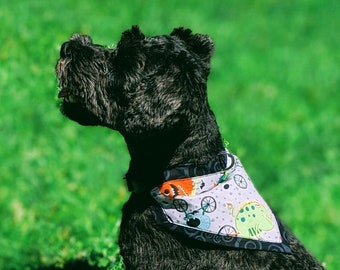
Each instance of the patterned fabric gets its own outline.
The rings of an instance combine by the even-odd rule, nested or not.
[[[181,179],[171,179],[171,173],[165,173],[170,176],[161,186],[154,188],[151,192],[152,197],[158,202],[158,206],[153,208],[157,222],[167,227],[171,230],[179,232],[197,240],[236,248],[264,250],[291,253],[282,225],[278,222],[268,205],[257,191],[238,158],[226,151],[216,159],[213,166],[208,166],[202,171],[208,171],[213,173],[195,175],[188,177],[195,169],[189,168],[177,170],[172,175],[180,176],[179,171],[183,172]],[[214,170],[222,164],[218,171]]]
[[[178,179],[190,177],[195,176],[199,176],[208,174],[222,171],[224,170],[230,166],[230,164],[226,164],[231,161],[230,157],[230,153],[226,151],[224,151],[219,154],[216,157],[206,164],[198,164],[200,165],[193,164],[189,164],[172,168],[164,172],[164,181],[166,181],[172,179]]]

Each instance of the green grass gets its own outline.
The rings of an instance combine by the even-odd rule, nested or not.
[[[122,31],[137,23],[147,35],[169,33],[173,27],[184,25],[197,32],[210,34],[215,41],[216,47],[209,84],[209,97],[224,137],[230,143],[229,148],[240,157],[261,193],[310,250],[330,269],[340,269],[338,258],[340,231],[340,139],[340,94],[339,55],[340,39],[338,33],[340,25],[338,0],[314,0],[292,1],[264,0],[254,1],[216,0],[200,2],[196,0],[180,1],[79,1],[33,1],[29,0],[13,1],[0,0],[0,144],[0,269],[12,270],[42,269],[48,267],[60,267],[80,261],[90,265],[107,269],[122,269],[116,242],[122,205],[128,196],[122,177],[128,166],[129,158],[121,135],[104,128],[84,128],[62,117],[57,106],[57,85],[54,72],[60,45],[74,32],[86,33],[92,36],[95,42],[108,45],[116,44]]]

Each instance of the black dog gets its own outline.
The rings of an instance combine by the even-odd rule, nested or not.
[[[122,256],[127,269],[281,269],[323,269],[319,262],[308,252],[298,240],[275,216],[253,186],[239,160],[225,149],[214,115],[208,105],[206,84],[210,69],[210,61],[213,51],[213,42],[207,35],[193,34],[189,29],[177,28],[171,34],[151,37],[144,36],[138,27],[134,26],[123,34],[116,48],[110,49],[93,43],[89,36],[75,34],[62,45],[56,71],[61,90],[58,96],[63,99],[61,110],[67,117],[83,125],[101,125],[118,131],[124,136],[131,158],[130,166],[125,178],[132,195],[124,206],[119,241]]]

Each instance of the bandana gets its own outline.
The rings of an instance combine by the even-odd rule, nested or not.
[[[157,223],[162,224],[172,231],[176,231],[194,239],[209,243],[235,248],[250,249],[291,253],[284,229],[260,194],[259,194],[238,158],[227,150],[207,165],[198,167],[186,166],[165,172],[165,183],[151,190],[151,194],[158,204],[153,209]],[[173,179],[174,175],[179,178]]]

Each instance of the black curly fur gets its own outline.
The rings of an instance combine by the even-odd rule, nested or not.
[[[116,48],[110,49],[93,43],[89,36],[74,34],[70,40],[62,45],[56,69],[60,90],[59,97],[63,99],[61,110],[67,117],[84,125],[101,125],[119,131],[125,139],[131,157],[130,166],[126,176],[132,195],[124,207],[119,240],[120,249],[127,269],[246,269],[324,269],[287,228],[292,254],[272,253],[264,251],[234,250],[197,242],[164,230],[156,224],[151,209],[154,203],[149,194],[150,189],[161,183],[164,171],[169,168],[189,163],[204,164],[217,155],[224,147],[214,115],[208,104],[206,84],[210,69],[210,60],[215,45],[207,35],[194,34],[188,29],[180,28],[174,29],[170,35],[146,37],[136,25],[124,32]]]

